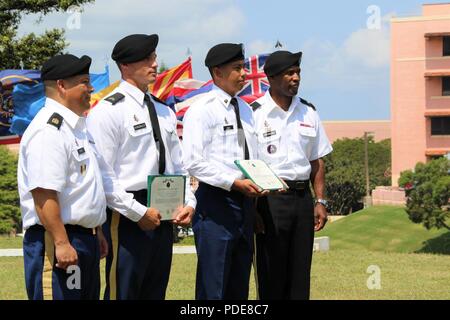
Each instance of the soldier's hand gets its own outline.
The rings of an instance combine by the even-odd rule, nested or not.
[[[258,197],[263,196],[269,193],[268,191],[264,191],[255,184],[249,179],[242,180],[238,179],[236,179],[232,185],[232,189],[240,192],[249,197]]]
[[[315,227],[314,229],[316,232],[322,230],[327,222],[328,218],[328,215],[326,209],[323,205],[319,204],[317,204],[314,209],[315,221]]]
[[[173,221],[173,223],[180,226],[185,227],[189,226],[192,220],[193,214],[194,216],[195,209],[189,206],[187,206],[185,207],[180,209],[177,215]]]
[[[105,258],[108,254],[109,246],[107,241],[104,235],[101,227],[98,227],[97,230],[97,238],[99,243],[100,253],[100,259],[101,259]]]
[[[276,191],[274,192],[277,193],[285,193],[287,192],[289,188],[285,181],[282,179],[280,179],[285,188],[279,189]]]
[[[76,251],[68,241],[64,241],[66,242],[59,243],[55,243],[55,251],[56,261],[57,259],[56,267],[66,270],[69,266],[78,264],[78,256]]]
[[[149,230],[153,230],[159,226],[160,224],[161,217],[160,212],[156,209],[152,208],[148,208],[145,214],[138,222],[138,224],[141,229],[145,231]]]

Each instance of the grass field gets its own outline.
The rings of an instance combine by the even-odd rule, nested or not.
[[[389,253],[345,250],[335,250],[328,253],[315,253],[313,261],[311,298],[325,300],[331,299],[336,300],[349,299],[353,300],[398,299],[450,299],[450,257],[441,255]],[[167,299],[172,300],[194,299],[196,260],[196,254],[186,254],[184,255],[174,255],[173,264],[167,295]],[[26,299],[23,275],[23,258],[5,258],[0,258],[0,300],[11,299]],[[368,278],[371,274],[367,273],[367,268],[371,265],[379,266],[381,273],[381,290],[369,290],[366,283]],[[251,281],[250,299],[255,299],[255,285],[253,275]]]
[[[331,251],[324,253],[314,253],[311,283],[311,299],[335,300],[348,299],[354,300],[401,299],[450,299],[450,232],[442,230],[427,230],[420,225],[414,224],[408,219],[404,209],[396,207],[372,207],[327,225],[326,229],[315,236],[330,236]],[[196,254],[178,254],[173,257],[172,270],[166,299],[175,300],[193,299],[195,287]],[[23,275],[23,259],[18,257],[11,258],[0,257],[0,299],[26,299]],[[370,290],[367,286],[367,280],[371,275],[368,271],[368,266],[376,266],[380,269],[381,289]],[[2,237],[0,241],[0,248],[21,248],[21,238]],[[255,299],[255,281],[252,275],[249,299]],[[193,245],[193,238],[189,237],[176,245]]]
[[[322,236],[330,236],[330,242],[331,250],[340,249],[377,251],[407,253],[418,252],[425,253],[446,254],[450,254],[450,232],[446,230],[426,230],[422,225],[412,223],[403,208],[397,207],[379,206],[381,207],[372,207],[355,213],[335,222],[328,224],[324,230],[316,234],[317,237]]]
[[[22,248],[22,244],[23,238],[18,236],[14,237],[4,236],[0,236],[0,249],[13,249]]]
[[[0,235],[0,249],[11,249],[22,248],[22,244],[23,238],[18,236],[15,237],[3,236]],[[179,242],[174,245],[178,245],[185,246],[191,245],[195,245],[194,243],[194,239],[193,235],[188,237],[182,238]]]

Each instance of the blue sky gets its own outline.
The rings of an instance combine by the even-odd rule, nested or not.
[[[220,42],[241,42],[245,44],[247,55],[274,51],[275,42],[279,39],[287,51],[303,51],[301,96],[315,104],[323,120],[388,120],[390,116],[389,96],[390,16],[420,15],[422,2],[414,0],[390,1],[375,1],[354,0],[342,2],[327,0],[308,1],[282,0],[273,1],[239,0],[98,0],[93,4],[86,5],[82,13],[58,13],[44,16],[41,23],[36,23],[38,15],[25,16],[19,29],[20,34],[42,31],[53,27],[66,29],[66,37],[70,44],[68,52],[78,55],[87,54],[93,58],[92,72],[101,72],[105,63],[110,63],[111,81],[119,79],[119,73],[114,63],[109,58],[114,44],[122,37],[132,33],[159,33],[160,41],[157,51],[159,59],[169,67],[181,63],[186,57],[187,47],[192,51],[194,77],[201,80],[209,80],[209,74],[203,64],[207,49]],[[379,11],[380,22],[379,29],[372,24]],[[439,3],[443,1],[428,1],[425,3]]]

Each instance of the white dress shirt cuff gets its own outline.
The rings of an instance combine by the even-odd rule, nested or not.
[[[194,210],[196,207],[196,201],[192,199],[188,199],[185,203],[185,207],[190,206],[188,207],[192,207]]]
[[[147,210],[147,207],[139,203],[138,201],[134,200],[130,209],[129,211],[128,209],[126,216],[131,220],[135,222],[138,222],[145,214]]]
[[[225,189],[227,191],[231,191],[232,186],[234,182],[236,179],[234,176],[230,175],[223,175],[222,178],[222,183],[218,186],[221,187],[223,189]]]

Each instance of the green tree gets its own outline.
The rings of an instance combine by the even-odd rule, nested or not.
[[[62,52],[68,45],[64,38],[64,30],[60,29],[47,30],[43,35],[28,34],[21,38],[17,38],[17,31],[22,16],[28,14],[39,13],[43,15],[53,12],[61,12],[65,11],[72,6],[80,6],[86,3],[92,2],[95,0],[0,0],[0,70],[5,69],[17,69],[21,68],[21,60],[25,69],[38,69],[46,59],[52,56]]]
[[[407,201],[406,210],[411,221],[415,223],[422,223],[427,229],[436,228],[438,229],[443,228],[450,230],[448,223],[450,216],[449,208],[450,190],[450,177],[449,173],[450,167],[450,161],[445,158],[441,158],[428,162],[427,164],[419,163],[416,165],[414,171],[409,170],[402,172],[398,182],[400,187],[404,187],[407,191]]]
[[[159,64],[159,69],[158,73],[162,73],[168,70],[169,69],[167,65],[166,65],[164,61],[161,61],[160,66]]]
[[[333,143],[333,152],[325,158],[326,170],[326,192],[327,196],[330,200],[330,211],[334,214],[343,215],[348,214],[361,207],[361,199],[366,193],[366,183],[364,163],[364,138],[360,138],[352,139],[347,138],[338,140]],[[391,161],[390,154],[390,140],[388,139],[379,142],[375,142],[372,137],[369,137],[368,144],[370,190],[372,190],[377,186],[390,184],[390,165]]]
[[[13,154],[4,146],[0,146],[0,233],[8,233],[12,231],[21,231],[21,217],[19,207],[19,198],[17,186],[17,156]]]

